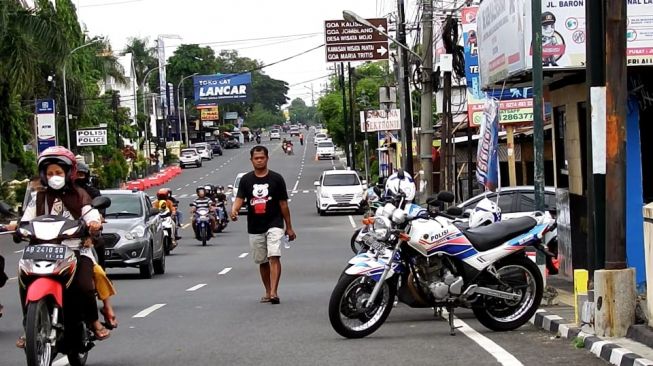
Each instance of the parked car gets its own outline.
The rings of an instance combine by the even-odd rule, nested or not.
[[[239,148],[241,147],[241,143],[239,139],[235,136],[231,135],[233,136],[228,136],[225,142],[225,149]]]
[[[188,167],[186,166],[192,165],[198,167],[202,167],[202,158],[200,154],[196,148],[186,148],[181,150],[179,161],[180,166],[182,169]]]
[[[211,141],[210,144],[212,151],[214,155],[217,154],[218,156],[222,156],[223,154],[222,147],[219,141]]]
[[[271,130],[270,131],[270,140],[274,140],[275,139],[280,140],[281,138],[280,130],[278,129],[273,129]]]
[[[316,189],[316,208],[318,214],[323,215],[330,211],[356,211],[361,213],[365,210],[364,193],[366,189],[367,182],[365,180],[361,181],[356,171],[346,170],[328,170],[323,172],[319,180],[314,182]]]
[[[318,159],[330,159],[332,160],[336,158],[335,150],[335,146],[333,142],[331,141],[322,141],[317,144],[317,155]]]
[[[112,204],[106,211],[104,216],[106,221],[103,225],[102,238],[104,242],[106,268],[129,267],[139,268],[141,278],[150,278],[155,274],[164,274],[166,268],[162,222],[158,215],[159,210],[152,207],[152,202],[145,192],[125,190],[102,190],[101,194],[111,199]]]
[[[236,177],[233,185],[229,185],[228,188],[231,192],[231,196],[232,206],[237,196],[239,184],[241,179],[246,173],[239,173]],[[247,213],[247,205],[245,202],[241,207],[239,211],[239,213]]]
[[[212,160],[213,158],[213,152],[211,147],[209,143],[203,142],[201,143],[197,143],[192,145],[192,147],[195,147],[198,151],[203,160]]]
[[[327,139],[329,139],[328,138],[327,134],[323,133],[317,133],[314,138],[314,146],[317,146],[319,142],[323,141]]]
[[[532,213],[535,209],[534,186],[517,186],[515,187],[506,187],[502,188],[499,195],[498,206],[500,207],[503,218],[510,218],[524,216]],[[491,192],[487,194],[483,193],[471,198],[464,202],[458,205],[465,212],[468,210],[473,210],[479,201],[486,197],[496,203],[497,193]],[[556,211],[556,198],[555,187],[546,186],[544,193],[545,211]]]

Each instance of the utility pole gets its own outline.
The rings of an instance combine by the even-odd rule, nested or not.
[[[452,162],[452,130],[451,132],[452,124],[451,106],[452,100],[452,65],[446,62],[446,67],[440,66],[444,72],[442,118],[440,158],[440,190],[454,192],[453,187],[453,177],[456,172],[451,170]],[[442,35],[448,39],[452,39],[453,35],[449,32],[452,27],[447,27],[448,31]],[[452,16],[448,15],[444,24],[449,24],[452,20]],[[453,50],[448,49],[447,52],[453,55]],[[452,44],[456,44],[455,40]]]
[[[347,162],[347,167],[352,167],[351,162],[349,146],[349,140],[347,110],[346,92],[345,81],[344,72],[345,74],[344,68],[344,64],[342,61],[340,64],[340,72],[339,77],[340,85],[342,92],[343,119],[344,129],[344,133],[345,151]]]
[[[596,132],[605,130],[605,113],[592,113],[593,110],[600,111],[602,102],[594,98],[604,99],[605,93],[605,5],[603,1],[588,1],[586,5],[587,30],[586,35],[586,64],[587,98],[585,132],[586,144],[586,161],[585,178],[587,182],[587,263],[590,278],[593,278],[595,270],[604,268],[605,258],[605,209],[605,164],[594,164],[593,158],[594,153],[605,149],[605,141],[593,143],[593,137]],[[596,109],[594,105],[595,100],[597,104]],[[594,117],[599,118],[595,122]]]
[[[400,80],[399,84],[400,94],[400,108],[403,125],[402,142],[402,156],[403,160],[402,165],[404,171],[408,172],[412,177],[414,173],[413,165],[412,146],[412,113],[410,100],[409,75],[408,52],[399,46],[398,51],[400,55],[400,68],[399,72]],[[406,34],[404,0],[397,0],[398,11],[397,42],[403,45],[406,45]]]
[[[606,211],[606,239],[605,268],[609,270],[626,269],[626,239],[625,235],[626,217],[626,125],[628,92],[627,85],[626,52],[626,36],[627,26],[626,15],[627,9],[625,1],[607,0],[606,5],[606,44],[611,46],[606,47],[605,60],[607,70],[611,70],[606,76],[606,175],[606,202],[610,202],[610,209]]]
[[[352,129],[352,137],[350,149],[352,156],[351,160],[352,162],[351,166],[353,170],[356,170],[356,129],[355,122],[354,105],[355,93],[354,89],[353,80],[355,72],[355,68],[351,67],[351,63],[348,61],[349,87],[349,111],[350,121]]]
[[[422,83],[420,124],[421,128],[420,143],[420,156],[422,175],[421,181],[426,186],[420,187],[420,191],[423,192],[423,200],[430,196],[433,190],[433,168],[432,155],[433,127],[432,116],[433,86],[432,82],[433,54],[432,46],[433,42],[433,9],[432,0],[422,1],[422,48],[424,51],[422,69]]]

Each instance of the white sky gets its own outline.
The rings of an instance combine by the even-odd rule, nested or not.
[[[81,22],[87,26],[91,36],[104,35],[110,39],[113,49],[117,51],[123,49],[129,37],[148,37],[152,43],[159,34],[180,35],[182,40],[166,39],[166,56],[171,57],[176,45],[183,43],[205,43],[312,33],[318,34],[284,39],[260,40],[234,43],[227,45],[211,45],[218,54],[221,49],[237,49],[241,55],[260,60],[267,64],[318,46],[324,42],[324,20],[342,19],[342,10],[351,10],[366,18],[380,17],[396,10],[396,0],[170,0],[76,0]],[[329,65],[325,60],[324,47],[310,53],[265,69],[266,73],[274,78],[286,81],[291,85],[327,75]],[[326,80],[322,79],[291,87],[288,98],[302,97],[310,105],[311,95],[310,88],[313,83],[316,99]],[[408,0],[406,4],[407,19],[410,21],[415,13],[415,0]]]

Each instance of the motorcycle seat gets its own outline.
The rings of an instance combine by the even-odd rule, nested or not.
[[[517,236],[525,233],[529,231],[537,225],[537,221],[531,217],[522,217],[505,220],[485,226],[462,230],[464,234],[470,242],[477,250],[482,252],[490,250]]]

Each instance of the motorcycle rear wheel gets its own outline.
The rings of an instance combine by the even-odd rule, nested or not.
[[[343,273],[339,279],[331,295],[328,312],[331,325],[337,333],[346,338],[363,338],[375,332],[385,321],[392,310],[396,292],[396,288],[391,281],[386,281],[370,310],[363,307],[371,294],[376,282],[369,277],[348,275]]]
[[[489,329],[496,331],[508,331],[516,329],[527,323],[537,310],[540,305],[543,294],[543,281],[541,273],[537,265],[524,255],[514,255],[507,258],[495,267],[502,281],[511,287],[506,289],[502,284],[495,288],[502,291],[516,291],[522,295],[516,303],[506,300],[496,298],[484,297],[476,302],[472,309],[479,322]]]
[[[52,346],[48,338],[51,333],[52,328],[49,305],[46,299],[42,299],[37,302],[32,302],[28,304],[26,315],[26,321],[25,352],[28,366],[49,366],[56,353],[52,351]]]

